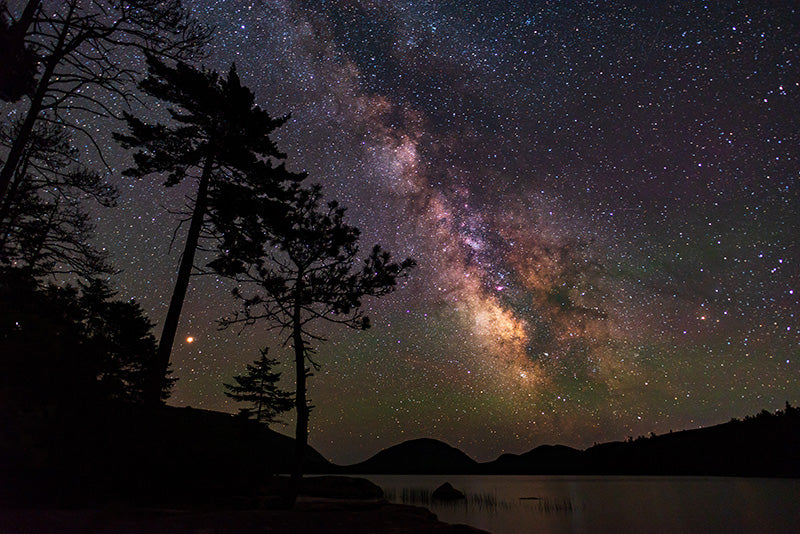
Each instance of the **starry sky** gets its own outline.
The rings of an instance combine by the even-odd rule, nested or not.
[[[348,221],[361,229],[364,250],[379,242],[400,258],[414,256],[419,266],[396,294],[366,303],[374,327],[362,333],[334,327],[319,330],[330,340],[318,346],[321,369],[310,381],[312,446],[342,465],[362,460],[383,448],[418,436],[440,438],[482,462],[551,442],[583,448],[597,442],[708,425],[800,401],[800,257],[797,238],[800,207],[800,6],[792,0],[734,2],[357,0],[187,1],[198,17],[218,29],[204,66],[226,72],[232,61],[262,107],[275,116],[292,115],[276,136],[291,169],[304,172],[348,208]],[[266,346],[284,362],[288,388],[293,379],[289,348],[264,327],[219,331],[216,321],[238,309],[229,282],[205,274],[192,280],[178,335],[172,362],[178,381],[171,404],[236,412],[221,388]],[[120,208],[99,212],[99,240],[123,272],[114,280],[123,297],[138,299],[154,322],[163,321],[181,247],[169,244],[180,210],[197,185],[189,182],[167,190],[158,178],[140,181],[111,176],[121,190]]]

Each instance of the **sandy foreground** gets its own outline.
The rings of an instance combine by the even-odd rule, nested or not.
[[[200,534],[331,533],[393,533],[452,533],[476,534],[484,531],[463,525],[451,525],[438,521],[435,515],[425,508],[398,504],[390,504],[383,500],[362,501],[314,498],[301,498],[294,510],[165,509],[121,507],[117,508],[61,510],[15,509],[0,510],[0,534],[56,533],[63,534]]]

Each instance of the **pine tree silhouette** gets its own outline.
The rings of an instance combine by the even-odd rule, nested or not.
[[[345,210],[335,202],[323,204],[320,186],[305,189],[295,184],[290,209],[276,222],[263,246],[262,256],[238,271],[243,289],[235,289],[234,294],[242,299],[244,310],[221,322],[223,326],[241,322],[248,324],[263,320],[287,333],[286,343],[293,348],[296,380],[295,406],[296,410],[295,459],[289,498],[290,505],[296,501],[303,469],[303,462],[308,440],[308,423],[310,408],[307,401],[307,379],[318,365],[311,357],[314,352],[313,343],[325,340],[313,327],[320,322],[341,324],[354,329],[366,329],[371,325],[362,307],[364,297],[383,297],[396,289],[398,280],[406,276],[415,263],[411,258],[398,263],[391,261],[390,254],[376,245],[366,258],[361,259],[358,243],[360,231],[344,222]],[[232,250],[211,265],[230,273],[235,265],[243,265],[248,258],[236,258],[236,250]]]
[[[286,121],[288,117],[274,119],[254,104],[254,94],[242,85],[233,65],[225,78],[212,71],[200,70],[180,62],[175,66],[169,66],[155,58],[149,58],[150,74],[140,85],[151,96],[173,105],[170,109],[172,124],[148,123],[126,112],[129,134],[116,133],[115,138],[123,147],[133,149],[135,166],[124,173],[128,176],[143,177],[154,174],[166,175],[165,186],[171,187],[187,179],[197,179],[197,187],[191,212],[190,223],[158,349],[158,369],[148,396],[152,403],[157,403],[162,381],[168,365],[182,307],[202,231],[220,238],[224,231],[227,246],[237,247],[237,243],[259,244],[266,236],[260,223],[247,218],[253,211],[254,201],[270,204],[275,212],[283,193],[282,184],[303,179],[306,175],[289,173],[283,164],[273,166],[272,161],[285,159],[269,136]],[[237,232],[247,233],[247,238],[236,238]]]
[[[292,394],[277,388],[282,374],[271,369],[277,364],[278,360],[267,358],[268,348],[260,349],[260,358],[251,364],[246,364],[246,374],[233,377],[235,383],[231,384],[227,383],[223,384],[226,390],[224,394],[238,402],[244,402],[252,405],[240,411],[254,416],[255,420],[260,423],[267,424],[279,422],[278,416],[292,408],[294,403]]]

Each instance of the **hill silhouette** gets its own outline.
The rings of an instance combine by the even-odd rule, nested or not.
[[[69,419],[68,423],[50,426],[47,433],[34,440],[33,425],[0,436],[0,500],[10,503],[65,504],[120,499],[149,502],[223,502],[232,496],[255,495],[277,480],[273,475],[290,472],[295,440],[251,421],[230,414],[197,409],[167,407],[155,414],[120,407]],[[522,454],[503,454],[492,462],[478,463],[460,450],[433,438],[414,439],[383,450],[362,463],[346,466],[332,464],[310,446],[307,450],[306,472],[312,474],[412,474],[675,475],[778,476],[800,477],[800,409],[787,405],[785,410],[761,413],[714,426],[605,443],[581,450],[559,445],[542,445]]]
[[[574,474],[623,475],[703,475],[736,476],[800,476],[800,409],[787,404],[786,409],[772,413],[763,411],[757,415],[708,427],[605,443],[581,450],[561,445],[542,445],[522,454],[504,454],[491,462],[477,463],[461,451],[437,440],[419,439],[402,443],[381,451],[364,462],[341,468],[342,472],[353,473],[397,474],[509,474],[566,475]]]
[[[294,440],[253,421],[225,413],[189,408],[165,407],[154,414],[117,405],[113,410],[92,413],[90,417],[69,419],[69,423],[46,435],[47,443],[23,448],[12,435],[0,440],[0,452],[4,461],[0,466],[0,498],[7,501],[67,504],[118,498],[162,502],[181,500],[189,502],[212,502],[232,496],[252,494],[275,474],[290,472],[293,459]],[[329,473],[337,469],[309,446],[306,453],[306,467],[308,473]]]
[[[584,471],[589,473],[610,474],[697,475],[774,476],[800,476],[800,409],[787,405],[786,410],[775,413],[764,411],[757,415],[710,427],[639,438],[625,442],[614,442],[597,445],[584,451]]]
[[[422,438],[404,442],[381,451],[364,462],[342,468],[347,472],[352,473],[418,474],[444,474],[467,473],[475,472],[479,464],[463,452],[439,440],[428,438]]]
[[[571,471],[577,466],[582,465],[583,459],[583,451],[562,445],[542,445],[520,455],[507,453],[502,455],[494,461],[481,466],[481,470],[500,473],[528,474],[534,472],[538,474],[560,474]]]

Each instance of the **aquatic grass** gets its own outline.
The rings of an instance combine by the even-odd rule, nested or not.
[[[404,487],[399,490],[396,488],[384,489],[384,497],[391,502],[398,502],[404,504],[429,504],[431,501],[431,490],[419,487]]]
[[[559,513],[569,514],[573,512],[573,505],[571,499],[568,497],[564,497],[560,498],[543,498],[536,501],[538,510],[544,514],[561,514]]]
[[[384,489],[384,497],[391,502],[398,502],[404,504],[457,508],[475,508],[489,511],[506,510],[512,507],[513,503],[499,499],[495,492],[465,492],[465,499],[449,501],[433,500],[431,489],[420,487],[398,488]]]
[[[572,500],[568,497],[553,498],[543,497],[522,497],[519,499],[521,503],[531,503],[531,506],[535,506],[539,511],[546,514],[561,513],[571,513],[573,510],[573,505]]]
[[[465,490],[465,499],[449,501],[439,501],[432,498],[433,491],[429,488],[421,487],[405,487],[403,488],[392,488],[384,490],[384,496],[388,501],[420,506],[455,509],[474,509],[486,512],[491,514],[510,510],[521,507],[532,508],[543,514],[570,514],[576,509],[570,497],[521,497],[515,501],[498,497],[495,491],[470,492]]]
[[[428,489],[424,488],[412,487],[414,488],[403,488],[402,493],[402,502],[411,504],[418,503],[431,503],[431,496],[432,492]]]
[[[499,511],[508,510],[512,508],[514,504],[507,500],[498,498],[495,492],[482,492],[478,493],[467,493],[466,495],[467,505],[473,507],[491,512],[495,512]]]

